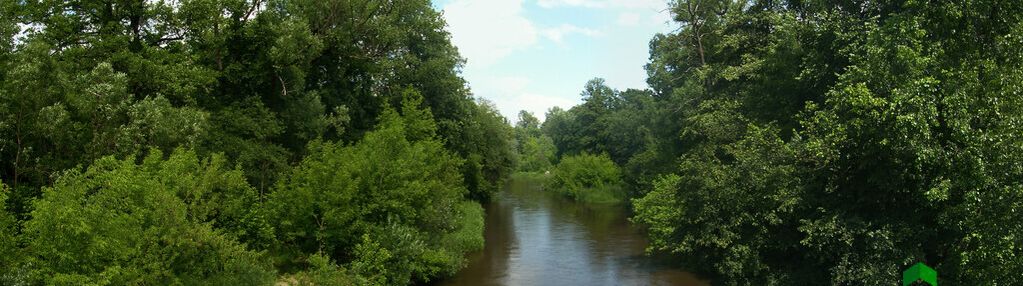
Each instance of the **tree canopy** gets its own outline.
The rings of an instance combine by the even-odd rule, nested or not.
[[[652,251],[673,254],[680,265],[701,272],[720,285],[889,284],[897,280],[903,269],[920,261],[932,266],[941,274],[943,283],[969,285],[1010,285],[1020,283],[1023,219],[1019,210],[1023,193],[1023,130],[1020,124],[1023,11],[1019,5],[995,1],[943,2],[897,1],[750,1],[682,0],[668,2],[678,30],[657,36],[650,43],[651,58],[647,68],[650,91],[614,91],[597,78],[583,86],[582,103],[567,110],[553,107],[542,125],[543,133],[553,139],[560,161],[581,153],[607,153],[624,171],[634,198],[635,222],[647,226]]]
[[[547,176],[547,187],[580,199],[630,196],[636,222],[650,234],[650,252],[670,254],[678,266],[694,270],[722,285],[891,284],[904,268],[922,261],[940,272],[943,285],[1023,285],[1023,82],[1023,5],[1009,1],[851,1],[670,0],[668,8],[678,29],[651,39],[646,89],[615,90],[599,77],[583,84],[579,106],[549,109],[544,122],[524,111],[513,126],[492,103],[473,94],[460,74],[464,61],[450,39],[443,16],[428,0],[306,0],[54,1],[0,1],[0,284],[289,284],[384,285],[428,283],[461,269],[464,253],[483,248],[483,208],[512,171]]]
[[[404,284],[448,275],[462,266],[462,253],[482,247],[482,202],[486,201],[515,167],[512,128],[491,103],[476,98],[459,74],[464,61],[451,43],[443,17],[428,1],[329,0],[33,1],[0,2],[0,178],[4,183],[0,216],[0,284],[269,284],[277,282],[313,283]]]

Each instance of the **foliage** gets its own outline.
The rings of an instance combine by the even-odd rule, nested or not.
[[[485,215],[483,207],[479,203],[472,201],[462,201],[456,207],[456,212],[461,218],[456,221],[455,231],[451,232],[442,240],[449,244],[448,249],[457,249],[465,252],[482,250],[484,246],[484,240],[482,235],[484,231],[485,225],[484,221]]]
[[[5,116],[1,129],[16,138],[3,138],[3,174],[17,191],[22,184],[34,189],[47,184],[49,175],[104,155],[132,153],[131,147],[153,145],[168,150],[181,144],[199,148],[202,153],[225,153],[230,161],[241,164],[250,182],[265,191],[303,155],[308,142],[317,139],[356,141],[371,128],[386,102],[396,106],[405,90],[412,87],[423,95],[425,104],[433,109],[445,146],[465,159],[478,163],[478,168],[465,168],[463,175],[483,174],[469,186],[475,197],[485,198],[508,170],[508,153],[500,154],[507,142],[491,140],[488,135],[501,134],[491,122],[501,122],[499,115],[487,113],[485,104],[475,102],[458,72],[463,61],[450,43],[441,14],[426,0],[391,2],[360,0],[346,2],[295,0],[273,1],[190,1],[110,2],[89,0],[68,2],[52,1],[5,2],[0,8],[4,21],[0,22],[0,55],[5,72],[1,79]],[[103,98],[113,113],[141,100],[152,100],[159,111],[137,110],[138,116],[148,116],[141,126],[124,125],[140,130],[110,131],[102,129],[125,121],[124,116],[93,120],[98,130],[74,130],[82,135],[49,138],[54,132],[36,127],[38,121],[67,119],[69,124],[81,122],[97,110],[76,110],[93,105],[71,105],[77,100]],[[62,149],[97,145],[109,148],[83,153],[94,157],[47,158],[60,154],[80,154]],[[91,83],[104,96],[79,96]],[[78,78],[107,63],[108,69],[98,69],[91,78]]]
[[[729,285],[884,284],[895,281],[903,268],[919,261],[936,267],[945,283],[971,285],[1018,285],[1021,237],[1020,202],[1023,154],[1020,125],[1021,30],[1022,9],[1002,2],[926,3],[915,1],[847,1],[843,2],[686,0],[668,2],[679,29],[653,38],[648,73],[649,91],[609,89],[599,78],[584,85],[581,104],[569,109],[551,108],[541,129],[557,145],[558,173],[575,154],[606,154],[622,169],[636,212],[634,221],[648,227],[652,251],[673,253],[682,266],[711,275],[717,284]],[[555,172],[551,185],[566,180]]]
[[[552,138],[557,148],[557,153],[559,157],[566,155],[576,155],[583,152],[596,153],[608,153],[608,117],[618,98],[619,93],[606,85],[603,79],[596,78],[587,82],[581,95],[583,103],[566,111],[556,107],[551,109],[546,115],[547,119],[544,124],[545,133]]]
[[[544,156],[532,150],[547,150],[545,139],[549,137],[554,146],[556,158],[584,153],[598,154],[605,153],[618,165],[630,170],[623,176],[628,183],[630,193],[641,189],[655,176],[663,173],[663,161],[649,162],[644,160],[664,157],[657,154],[658,148],[664,148],[658,144],[652,128],[657,126],[650,115],[659,112],[650,91],[633,89],[622,91],[612,89],[605,84],[603,79],[596,78],[590,81],[585,86],[582,95],[583,103],[566,110],[557,107],[551,108],[546,115],[547,119],[541,126],[543,134],[536,143],[538,148],[519,151],[524,152],[529,151],[522,162],[525,171],[536,171],[536,165],[544,166],[543,162],[535,163],[535,158]],[[557,162],[554,157],[551,162]]]
[[[549,190],[562,193],[573,199],[584,202],[597,203],[614,203],[621,202],[624,198],[622,187],[621,171],[610,159],[607,155],[592,155],[584,153],[579,155],[565,157],[551,170],[550,179],[546,181],[544,187]]]
[[[329,256],[318,253],[309,257],[307,261],[309,265],[308,270],[283,278],[276,283],[276,285],[300,286],[343,286],[356,285],[355,279],[344,269],[331,262]]]
[[[521,148],[521,152],[519,156],[519,171],[528,172],[541,172],[548,171],[552,168],[552,163],[555,159],[555,147],[552,140],[547,135],[541,135],[538,137],[526,137],[523,141],[519,141]]]
[[[200,164],[193,153],[180,151],[163,161],[161,152],[155,150],[138,166],[134,159],[120,160],[105,156],[83,173],[75,171],[66,172],[52,188],[46,188],[41,199],[36,202],[32,217],[25,225],[24,235],[30,251],[28,258],[36,278],[47,284],[75,284],[84,283],[107,284],[267,284],[273,276],[273,271],[258,252],[249,250],[230,235],[211,227],[210,213],[231,213],[230,207],[221,200],[195,200],[219,195],[213,191],[225,191],[215,184],[204,186],[204,182],[193,185],[190,178],[216,181],[239,174],[223,173],[215,163]],[[177,186],[167,182],[179,178],[185,181]]]
[[[108,155],[124,156],[140,152],[152,147],[170,148],[176,146],[193,146],[205,129],[206,113],[193,108],[172,106],[168,99],[161,96],[138,98],[128,93],[127,79],[123,73],[115,72],[110,64],[100,63],[85,74],[74,76],[62,71],[53,60],[46,57],[45,47],[34,45],[27,48],[14,63],[15,68],[7,72],[7,84],[0,88],[0,106],[6,107],[0,127],[6,135],[0,142],[7,171],[19,205],[14,207],[16,212],[23,215],[27,213],[27,202],[37,194],[31,187],[49,183],[53,173]]]
[[[548,171],[551,167],[555,159],[556,148],[551,138],[542,133],[539,120],[530,112],[524,110],[519,112],[519,117],[514,130],[515,148],[518,160],[518,172],[541,172]]]
[[[675,168],[664,170],[645,196],[635,199],[636,221],[649,227],[653,250],[674,253],[685,266],[713,274],[717,283],[726,285],[859,284],[880,285],[896,281],[903,268],[920,261],[936,267],[944,283],[970,285],[1018,284],[1021,219],[1018,212],[1021,174],[1019,128],[1018,80],[1021,63],[1018,49],[1020,9],[1007,4],[987,2],[925,4],[913,1],[811,3],[789,2],[676,1],[671,9],[682,28],[676,33],[654,37],[648,70],[661,118],[669,133],[658,135],[631,163],[660,165],[677,158]]]
[[[488,201],[493,193],[497,192],[510,173],[515,169],[515,157],[513,129],[492,103],[485,100],[479,100],[469,115],[471,119],[464,127],[463,140],[447,140],[448,146],[453,141],[461,142],[460,144],[472,142],[472,145],[455,148],[454,150],[467,150],[466,160],[462,169],[468,190],[467,197],[482,202]]]
[[[310,148],[311,152],[293,172],[279,184],[269,200],[275,209],[275,217],[280,219],[279,236],[284,248],[303,253],[323,253],[338,260],[356,275],[365,279],[371,284],[406,284],[412,281],[427,281],[439,275],[449,275],[462,266],[462,253],[479,248],[482,237],[482,213],[477,205],[463,201],[466,190],[458,170],[463,161],[446,150],[436,136],[436,127],[430,111],[419,106],[422,102],[417,93],[407,93],[402,116],[386,107],[377,129],[366,134],[363,140],[351,146],[328,142],[314,143]]]
[[[22,252],[18,244],[18,235],[20,231],[19,223],[12,214],[8,211],[7,202],[9,190],[6,185],[0,182],[0,270],[0,284],[9,285],[15,285],[26,284],[23,277],[22,271],[23,267],[22,262]]]
[[[0,1],[0,177],[8,186],[4,211],[14,217],[10,241],[26,241],[18,228],[32,218],[31,213],[55,213],[56,203],[32,203],[44,197],[43,189],[66,190],[57,180],[85,166],[111,165],[105,157],[126,158],[184,148],[182,160],[176,150],[164,171],[146,178],[175,193],[184,204],[187,219],[208,229],[174,225],[171,230],[218,243],[230,252],[235,239],[254,249],[273,251],[283,272],[302,271],[314,249],[301,245],[299,254],[283,251],[295,246],[270,223],[278,207],[265,202],[280,188],[278,182],[293,177],[295,165],[321,155],[324,149],[360,146],[363,155],[391,143],[378,137],[372,144],[361,144],[387,110],[397,109],[406,118],[430,118],[404,127],[410,146],[392,146],[405,158],[383,152],[374,158],[400,166],[395,159],[424,159],[441,177],[445,194],[437,210],[419,211],[421,200],[388,201],[399,205],[378,206],[386,211],[415,212],[416,222],[431,220],[427,244],[433,246],[462,221],[453,210],[465,197],[485,202],[514,168],[512,128],[490,103],[475,98],[459,74],[463,61],[452,44],[441,13],[427,0],[401,1],[354,0],[338,1],[288,0],[258,1],[212,0],[158,1]],[[460,267],[461,248],[475,243],[454,243],[449,250],[428,249],[415,259],[429,256],[431,266],[416,270],[422,281]],[[79,273],[99,280],[98,271],[134,260],[119,255],[119,264],[106,260],[89,261],[90,273]],[[183,272],[151,273],[156,285],[185,280]],[[37,274],[66,271],[56,266],[20,262],[23,272],[39,267]],[[326,261],[352,262],[354,252],[323,253]],[[6,245],[40,261],[41,254],[21,243]],[[368,172],[353,172],[365,177],[360,192],[374,193]],[[374,217],[373,233],[390,226],[387,217]],[[407,280],[399,270],[381,277],[386,283]],[[444,156],[436,161],[410,153],[424,150]],[[90,236],[118,235],[111,229],[90,229]],[[343,245],[346,251],[361,241],[360,235]],[[430,115],[414,114],[419,107],[428,107]],[[381,247],[399,247],[392,241],[379,241]],[[406,97],[416,109],[401,108]],[[406,187],[422,191],[433,184]],[[139,197],[142,204],[159,198]],[[468,234],[449,239],[466,241]],[[90,225],[95,218],[83,218],[82,222]],[[331,269],[325,261],[317,269]],[[145,226],[163,227],[159,222]]]
[[[634,196],[635,221],[649,227],[652,250],[673,253],[683,265],[713,275],[716,283],[729,285],[888,284],[902,268],[920,260],[938,269],[945,283],[968,285],[1019,285],[1022,259],[1023,121],[1023,7],[1010,1],[925,2],[915,1],[765,1],[671,0],[668,8],[680,29],[651,39],[647,90],[615,90],[598,78],[583,85],[582,104],[569,109],[551,108],[544,123],[523,112],[513,128],[488,101],[475,99],[459,73],[463,62],[446,31],[442,15],[427,0],[121,1],[0,1],[0,180],[0,284],[270,284],[274,272],[258,250],[272,252],[277,267],[300,283],[402,284],[424,282],[455,272],[463,263],[461,253],[481,247],[482,212],[478,204],[489,199],[513,169],[537,176],[550,169],[548,187],[585,201],[609,201]]]

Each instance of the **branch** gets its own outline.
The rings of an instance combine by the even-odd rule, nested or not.
[[[275,73],[278,79],[282,86],[282,97],[286,97],[288,93],[286,86],[286,84],[282,77],[278,74]]]
[[[247,21],[255,10],[257,10],[258,7],[261,1],[262,0],[253,0],[253,4],[249,8],[245,15],[245,16],[242,20],[243,23]]]

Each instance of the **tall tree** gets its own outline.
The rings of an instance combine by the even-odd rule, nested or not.
[[[720,284],[788,285],[830,281],[834,284],[884,284],[897,279],[901,268],[919,260],[935,266],[949,284],[1014,284],[1018,263],[995,263],[989,258],[1018,261],[1018,231],[996,230],[986,227],[1001,222],[1013,230],[1023,229],[1004,219],[1019,217],[1010,209],[1020,204],[1017,164],[1021,152],[1004,146],[1020,146],[1012,123],[1019,115],[1016,100],[1005,97],[1017,88],[1018,52],[1006,39],[1018,38],[1020,9],[996,2],[926,5],[912,1],[850,2],[831,3],[756,1],[722,2],[726,10],[710,14],[697,13],[706,1],[677,1],[671,6],[682,29],[653,39],[649,75],[667,132],[656,136],[647,150],[672,150],[659,156],[678,156],[678,168],[655,182],[650,192],[635,201],[638,222],[648,224],[654,249],[678,254],[689,265],[714,274]],[[965,210],[991,210],[986,219],[964,214]]]
[[[482,220],[482,213],[460,205],[476,203],[464,201],[467,190],[458,171],[463,161],[451,152],[444,149],[436,134],[437,130],[430,111],[420,106],[422,99],[416,92],[408,92],[401,115],[387,107],[381,117],[378,129],[368,133],[363,140],[352,146],[326,142],[311,145],[313,152],[280,183],[270,198],[275,217],[280,218],[279,237],[285,250],[310,254],[324,253],[337,260],[371,283],[388,285],[407,284],[413,281],[428,281],[435,276],[451,274],[461,266],[463,252],[471,250],[460,248],[472,244],[464,239],[482,239],[482,232],[453,235],[464,228],[462,222],[468,220]]]
[[[549,170],[553,163],[556,150],[553,142],[550,137],[543,133],[541,129],[539,119],[535,117],[532,113],[524,110],[519,112],[519,118],[515,125],[515,148],[518,155],[518,170],[528,172],[537,172]]]

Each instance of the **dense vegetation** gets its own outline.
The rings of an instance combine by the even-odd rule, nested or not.
[[[905,267],[920,260],[938,269],[943,285],[1023,285],[1023,100],[1023,5],[1009,1],[779,1],[675,0],[668,5],[679,30],[652,39],[647,90],[614,90],[598,79],[585,83],[580,106],[550,109],[544,122],[524,111],[514,128],[487,102],[475,99],[458,73],[463,61],[451,44],[441,15],[425,0],[183,0],[179,1],[103,0],[45,1],[0,1],[0,284],[234,284],[387,285],[427,282],[453,273],[463,265],[462,253],[482,247],[482,207],[511,170],[545,176],[549,188],[587,202],[633,197],[634,221],[647,227],[653,251],[674,254],[680,266],[699,271],[722,285],[891,285]]]
[[[580,154],[606,154],[622,168],[637,212],[633,220],[648,227],[652,251],[674,254],[679,264],[707,275],[720,285],[890,285],[898,282],[903,268],[920,261],[937,268],[943,285],[1023,285],[1023,135],[1023,6],[1011,1],[753,1],[677,0],[669,3],[679,30],[653,38],[648,72],[650,91],[615,91],[597,79],[584,85],[583,103],[568,110],[553,108],[542,125],[543,134],[551,138],[562,163]]]
[[[428,111],[415,109],[420,100],[408,100],[404,109],[404,117],[399,117],[392,109],[385,109],[377,129],[367,133],[362,140],[351,146],[327,143],[311,144],[310,154],[284,178],[269,198],[270,211],[277,222],[277,231],[286,253],[314,254],[323,252],[352,261],[352,271],[375,284],[395,285],[415,281],[426,281],[433,277],[452,274],[461,267],[463,252],[482,249],[482,211],[478,203],[463,200],[467,192],[458,169],[463,160],[445,150],[435,135],[436,127]]]
[[[403,284],[433,280],[460,269],[464,252],[482,247],[483,212],[478,202],[487,200],[514,167],[513,129],[491,104],[474,99],[459,73],[463,61],[450,42],[442,17],[428,1],[320,0],[49,1],[0,1],[0,212],[0,284],[172,284],[253,285],[280,282],[292,284]]]
[[[551,138],[546,135],[541,131],[539,119],[531,113],[527,111],[520,111],[519,116],[514,129],[514,138],[515,154],[517,154],[518,172],[529,173],[549,172],[555,159],[556,148]]]
[[[256,192],[246,184],[241,172],[224,169],[224,158],[216,156],[202,162],[191,152],[177,150],[164,162],[162,152],[154,150],[137,166],[134,159],[120,160],[108,156],[97,160],[83,173],[73,170],[61,175],[52,188],[44,188],[42,197],[33,204],[32,219],[26,222],[22,234],[28,252],[26,266],[46,284],[265,284],[273,281],[272,267],[261,258],[259,253],[248,249],[234,238],[260,234],[247,232],[259,229],[260,225],[247,225],[260,220],[245,210],[256,201]]]
[[[607,155],[593,155],[585,153],[578,155],[565,156],[550,172],[544,183],[545,189],[564,194],[568,197],[577,201],[589,203],[620,203],[624,198],[620,168],[611,161]]]

